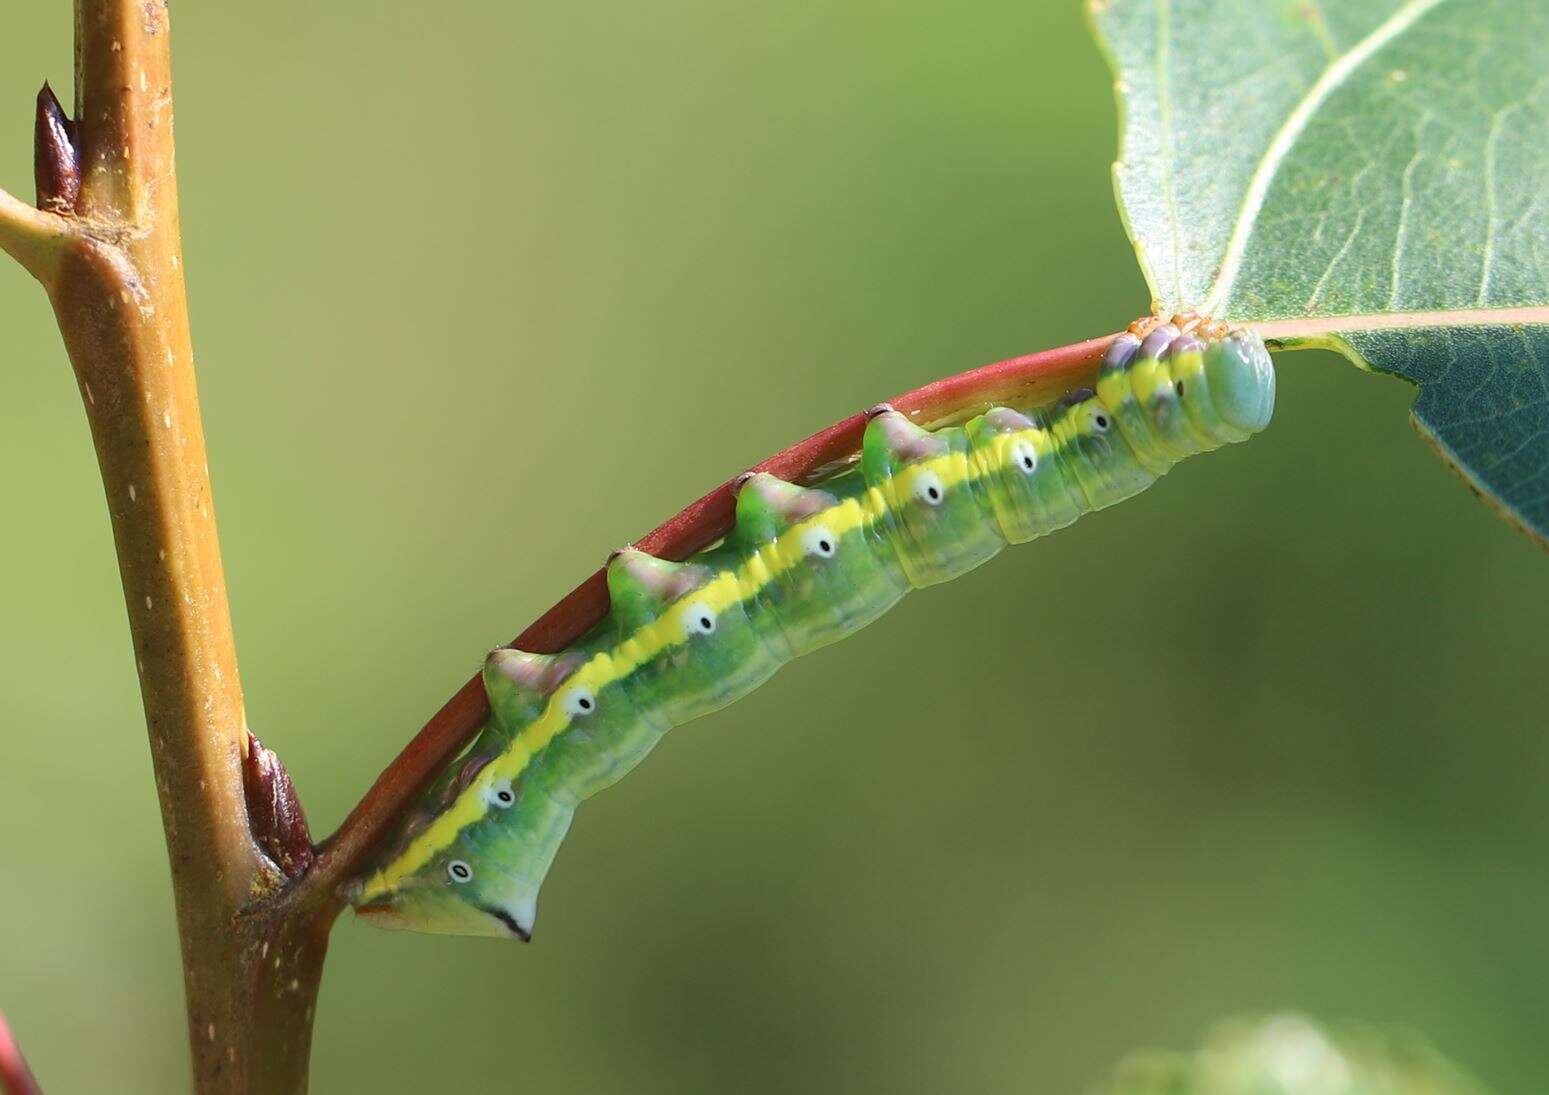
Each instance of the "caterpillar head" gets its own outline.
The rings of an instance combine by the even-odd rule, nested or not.
[[[1246,439],[1266,426],[1273,409],[1275,380],[1269,356],[1260,337],[1247,329],[1220,333],[1213,327],[1206,333],[1165,323],[1152,327],[1143,339],[1129,332],[1116,337],[1108,347],[1096,387],[1137,450],[1137,457],[1158,475],[1185,456]]]
[[[1274,374],[1268,353],[1260,337],[1248,330],[1237,330],[1209,341],[1194,332],[1172,333],[1172,327],[1161,327],[1141,344],[1140,353],[1160,357],[1164,364],[1163,376],[1170,377],[1171,392],[1158,393],[1176,402],[1196,432],[1218,444],[1243,440],[1267,426],[1274,402]]]
[[[1275,376],[1270,356],[1262,339],[1254,332],[1240,329],[1207,344],[1204,354],[1204,371],[1211,399],[1218,414],[1230,425],[1247,433],[1258,433],[1267,426],[1273,412],[1275,392]]]

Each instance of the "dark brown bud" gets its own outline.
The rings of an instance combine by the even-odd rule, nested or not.
[[[244,783],[250,828],[256,841],[286,876],[295,877],[303,873],[313,862],[315,854],[304,812],[289,775],[275,753],[265,747],[248,731],[246,754],[244,758]]]
[[[45,82],[37,97],[35,124],[35,179],[38,208],[57,213],[68,213],[74,209],[79,195],[81,180],[80,160],[76,140],[76,126],[65,113],[49,84]]]

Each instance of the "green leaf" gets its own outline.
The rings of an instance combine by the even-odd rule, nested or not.
[[[1217,1025],[1196,1053],[1149,1051],[1134,1054],[1122,1064],[1109,1084],[1099,1089],[1100,1095],[1482,1095],[1482,1089],[1412,1035],[1349,1025],[1331,1033],[1299,1016],[1285,1014],[1261,1019],[1240,1019]]]
[[[1282,347],[1328,346],[1375,370],[1401,376],[1420,386],[1414,422],[1482,495],[1532,534],[1549,541],[1549,160],[1549,4],[1535,0],[1096,0],[1092,17],[1114,69],[1124,116],[1115,182],[1123,214],[1159,311],[1197,310],[1253,326]]]

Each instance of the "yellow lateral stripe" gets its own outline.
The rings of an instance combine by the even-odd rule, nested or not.
[[[821,525],[837,538],[883,519],[894,499],[875,487],[868,487],[860,500],[851,497],[796,524],[772,542],[751,553],[735,571],[723,571],[705,585],[683,596],[656,620],[641,627],[612,649],[597,652],[554,691],[540,715],[519,733],[501,754],[484,767],[448,808],[391,861],[368,879],[358,900],[367,901],[390,890],[451,844],[464,828],[481,820],[491,810],[486,797],[492,784],[516,779],[538,753],[571,724],[560,697],[577,686],[589,687],[594,696],[669,649],[687,640],[682,619],[690,606],[703,603],[718,615],[737,604],[749,602],[781,575],[805,561],[804,533]],[[997,443],[982,461],[971,461],[961,452],[950,452],[905,469],[914,476],[927,469],[935,473],[944,488],[1000,473],[1011,461],[1011,445]],[[1042,430],[1032,429],[1004,437],[1043,434]]]

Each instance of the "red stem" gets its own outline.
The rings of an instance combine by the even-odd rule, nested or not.
[[[5,1095],[42,1095],[42,1091],[26,1062],[9,1029],[3,1013],[0,1013],[0,1091]]]
[[[333,836],[324,843],[315,868],[302,882],[319,903],[342,902],[339,885],[354,875],[403,810],[427,787],[438,771],[480,731],[490,712],[480,677],[469,680],[430,720],[380,776]],[[1091,377],[1112,335],[996,363],[940,380],[889,401],[898,410],[927,425],[965,417],[1001,402],[1029,406],[1054,398]],[[727,480],[636,542],[637,547],[661,558],[682,559],[715,541],[730,529],[735,511],[731,480]],[[562,650],[602,619],[608,608],[605,574],[600,569],[521,633],[510,645],[536,653]],[[867,417],[859,412],[757,464],[754,468],[793,482],[857,453]]]

